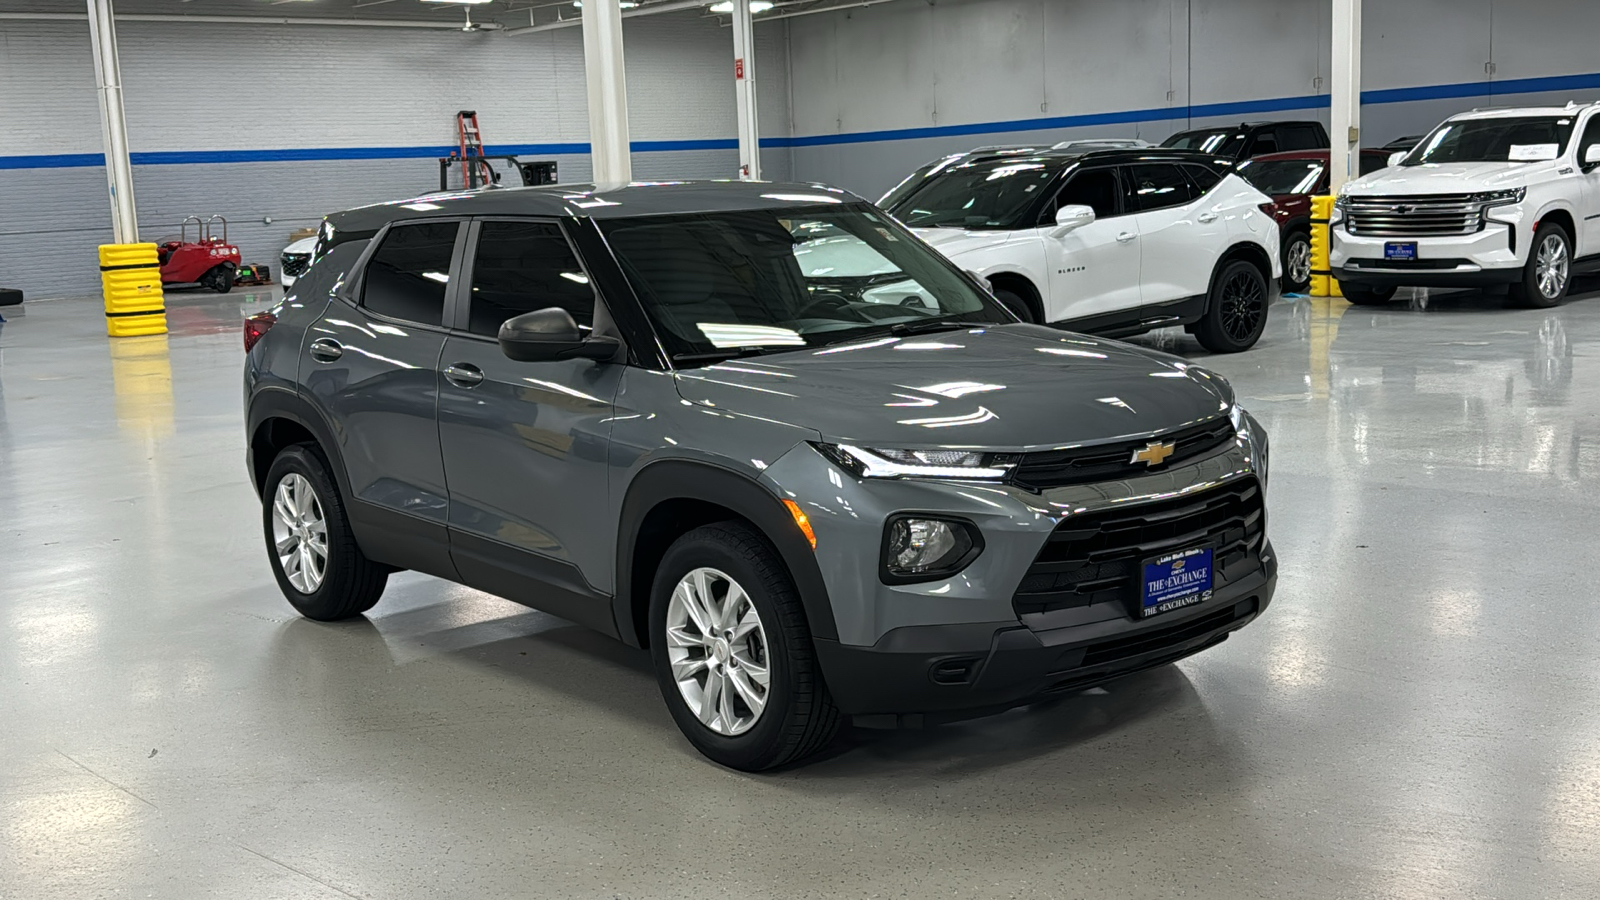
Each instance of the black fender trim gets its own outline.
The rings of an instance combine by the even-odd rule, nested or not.
[[[617,635],[632,647],[645,645],[635,626],[633,610],[636,589],[648,591],[649,585],[634,585],[634,560],[640,529],[649,513],[661,503],[677,499],[698,500],[728,508],[753,523],[778,550],[799,591],[814,639],[837,640],[838,633],[828,593],[815,553],[774,491],[745,475],[708,463],[679,460],[665,460],[647,465],[632,480],[620,509],[617,558],[617,588],[612,602]]]
[[[259,497],[262,489],[257,476],[254,455],[254,446],[262,425],[270,419],[280,418],[295,422],[313,435],[329,459],[338,485],[344,497],[351,498],[352,494],[341,450],[326,419],[316,408],[297,393],[281,387],[261,387],[249,398],[247,414],[247,462],[253,486]]]

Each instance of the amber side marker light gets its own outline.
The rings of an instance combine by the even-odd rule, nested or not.
[[[787,498],[782,501],[788,509],[797,525],[808,541],[814,551],[817,546],[817,539],[812,528],[808,517],[795,501]]]

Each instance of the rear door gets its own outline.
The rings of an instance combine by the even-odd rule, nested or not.
[[[381,232],[353,284],[339,289],[340,297],[308,331],[300,372],[311,400],[328,413],[347,472],[352,496],[350,514],[367,554],[436,575],[450,573],[445,529],[448,501],[436,419],[439,356],[445,340],[444,309],[452,274],[458,270],[466,229],[461,220],[433,220],[398,223]]]
[[[1125,204],[1137,210],[1135,217],[1143,248],[1141,270],[1143,309],[1149,315],[1153,306],[1205,293],[1215,263],[1227,240],[1226,225],[1221,214],[1208,208],[1200,189],[1177,163],[1153,162],[1125,166],[1127,186]]]
[[[1081,169],[1070,176],[1047,209],[1041,232],[1049,274],[1050,297],[1045,306],[1048,321],[1068,320],[1122,311],[1137,311],[1141,302],[1139,282],[1141,249],[1137,224],[1122,203],[1122,189],[1117,170],[1111,167]],[[1060,237],[1051,237],[1055,213],[1060,207],[1073,204],[1093,207],[1097,219]]]
[[[463,582],[603,630],[611,629],[611,608],[595,598],[612,590],[615,549],[608,502],[607,448],[613,400],[624,366],[585,360],[521,362],[506,358],[495,339],[502,322],[516,314],[552,307],[565,308],[585,332],[594,327],[597,306],[590,280],[558,221],[527,219],[482,219],[474,221],[453,329],[444,343],[439,410],[439,439],[449,486],[452,555]]]

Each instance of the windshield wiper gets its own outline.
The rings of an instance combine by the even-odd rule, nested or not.
[[[946,319],[934,319],[891,324],[888,329],[890,334],[898,336],[910,335],[976,327],[979,323],[962,322]]]
[[[687,362],[716,361],[761,355],[766,353],[784,350],[803,349],[797,346],[771,346],[753,345],[727,348],[705,352],[675,354],[670,357],[673,362]]]

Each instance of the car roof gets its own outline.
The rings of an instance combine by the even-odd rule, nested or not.
[[[1479,108],[1451,116],[1449,120],[1465,120],[1538,116],[1548,116],[1571,115],[1600,105],[1600,103],[1574,103],[1564,106],[1514,107]]]
[[[1098,149],[1069,148],[1044,150],[1037,153],[995,157],[988,156],[957,162],[943,171],[969,167],[997,167],[1031,162],[1040,163],[1053,168],[1062,168],[1075,163],[1090,163],[1113,164],[1147,161],[1165,161],[1207,163],[1224,167],[1233,165],[1232,159],[1195,151],[1156,147],[1151,146]]]
[[[390,221],[424,217],[504,215],[608,219],[660,215],[801,207],[866,201],[850,192],[822,184],[709,180],[705,181],[639,182],[619,185],[569,184],[440,192],[340,211],[327,217],[339,229],[373,230]]]

